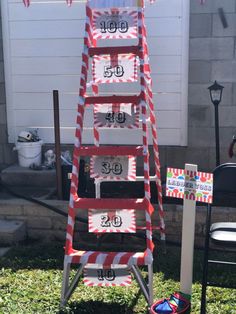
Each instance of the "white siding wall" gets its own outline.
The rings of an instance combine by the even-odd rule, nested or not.
[[[80,75],[81,57],[84,29],[85,7],[84,3],[74,1],[72,7],[67,7],[64,0],[52,1],[46,1],[33,0],[31,5],[27,10],[23,5],[21,0],[1,0],[3,28],[4,50],[6,83],[9,142],[15,142],[19,131],[28,128],[39,128],[39,133],[45,142],[54,143],[52,89],[59,89],[60,96],[61,139],[63,143],[73,143],[76,114],[77,98]],[[188,73],[188,60],[189,0],[157,0],[155,4],[146,6],[146,20],[152,72],[155,107],[158,125],[159,143],[163,145],[187,145],[187,95]],[[106,129],[102,133],[102,141],[106,143],[131,143],[138,142],[139,137],[137,131],[116,130],[111,131]],[[86,129],[83,138],[84,143],[92,143],[92,120],[91,110],[87,111],[85,125]]]

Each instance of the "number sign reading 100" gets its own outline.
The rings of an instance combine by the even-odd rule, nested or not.
[[[100,24],[101,33],[116,33],[118,30],[121,33],[127,33],[129,28],[128,22],[123,20],[119,21],[111,20],[103,21],[101,21]]]

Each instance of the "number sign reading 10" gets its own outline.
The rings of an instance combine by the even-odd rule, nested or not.
[[[96,39],[128,39],[137,38],[138,34],[138,15],[137,11],[135,11],[128,9],[124,10],[120,9],[99,9],[97,10],[93,10],[93,22],[92,26],[93,30],[93,37]]]
[[[122,179],[125,180],[134,181],[136,178],[136,161],[135,157],[131,156],[92,156],[90,163],[90,176],[93,178],[104,179],[113,181]]]
[[[86,286],[127,286],[131,285],[131,275],[129,270],[127,266],[125,265],[112,265],[108,268],[104,267],[100,264],[87,264],[85,268],[84,269],[84,277],[83,281]]]

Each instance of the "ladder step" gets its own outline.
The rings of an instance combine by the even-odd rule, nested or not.
[[[118,96],[114,95],[112,96],[98,96],[86,97],[85,99],[85,103],[86,105],[93,104],[101,104],[118,103],[132,103],[136,104],[139,102],[140,98],[140,96],[139,95],[125,96]]]
[[[140,252],[110,252],[88,251],[82,251],[74,250],[67,256],[70,260],[70,263],[91,264],[96,264],[109,265],[113,264],[120,265],[147,265],[152,263],[153,259],[153,258],[152,254],[147,252],[148,251]]]
[[[108,54],[112,55],[113,54],[117,55],[118,54],[127,54],[132,53],[138,55],[140,51],[140,47],[138,46],[118,46],[114,47],[93,47],[88,49],[88,52],[90,56],[99,55],[103,55]]]
[[[148,200],[144,198],[132,199],[125,199],[105,198],[101,199],[91,198],[79,198],[74,201],[74,204],[75,208],[84,209],[102,209],[100,210],[109,209],[128,209],[145,210],[149,205],[149,204]]]
[[[141,146],[98,146],[100,147],[94,146],[83,146],[79,148],[78,149],[78,155],[81,156],[90,156],[94,155],[107,156],[126,156],[130,155],[135,156],[143,156],[143,147]]]

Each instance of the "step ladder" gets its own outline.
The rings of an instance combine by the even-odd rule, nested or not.
[[[160,230],[161,239],[165,241],[165,228],[163,216],[161,179],[155,114],[152,93],[152,81],[150,71],[146,33],[146,28],[144,22],[144,2],[139,0],[116,0],[104,1],[88,0],[86,6],[86,21],[80,85],[72,171],[64,263],[64,267],[61,300],[61,306],[65,305],[75,289],[82,274],[97,267],[111,271],[125,268],[134,275],[150,307],[153,302],[153,267],[152,216],[154,209],[150,201],[150,179],[156,182],[158,198],[158,211],[160,218],[160,225],[156,228]],[[144,228],[146,237],[145,251],[139,252],[130,252],[100,251],[75,249],[74,242],[76,209],[88,210],[89,222],[89,231],[95,233],[99,236],[105,233],[134,233],[138,228],[135,223],[135,212],[140,211],[144,212],[145,222]],[[106,181],[137,181],[144,180],[144,198],[101,198],[100,183]],[[102,145],[100,137],[100,130],[105,128],[107,133],[111,128],[114,132],[122,129],[140,131],[142,145],[138,146],[116,145]],[[79,184],[79,167],[80,157],[90,158],[90,176],[95,179],[96,198],[80,198],[77,193]],[[89,106],[93,106],[94,124],[93,130],[94,140],[94,146],[82,146],[83,123],[85,111]],[[148,136],[150,130],[155,167],[155,175],[150,178]],[[134,94],[127,93],[120,95],[117,91],[121,84],[135,84],[139,87]],[[143,162],[143,177],[136,175],[136,158],[141,158]],[[78,264],[78,271],[70,283],[69,281],[71,264]],[[144,264],[148,269],[148,282],[145,281],[139,269]],[[111,86],[112,83],[115,89],[110,92],[101,92],[103,86]]]

